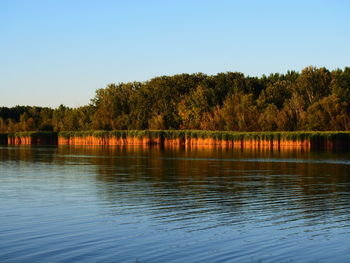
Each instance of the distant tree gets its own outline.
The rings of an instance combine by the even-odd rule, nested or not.
[[[259,124],[260,130],[265,131],[273,131],[277,130],[278,125],[277,124],[277,120],[279,112],[279,111],[276,105],[274,104],[269,104],[260,115],[259,118],[258,122]]]
[[[1,117],[0,118],[0,132],[7,132],[8,130],[8,128],[5,120]]]
[[[294,93],[291,98],[286,101],[283,107],[278,114],[278,117],[276,121],[277,126],[278,130],[284,131],[289,131],[304,130],[306,127],[307,118],[306,105],[305,98],[297,93]]]
[[[341,69],[336,70],[331,73],[332,75],[331,88],[332,94],[336,95],[341,101],[350,103],[350,67],[347,67],[343,70],[339,70]]]
[[[276,107],[280,109],[282,108],[285,101],[291,97],[290,83],[284,80],[278,80],[278,81],[271,83],[269,83],[266,89],[261,91],[260,95],[257,101],[257,103],[261,106],[272,104],[276,106]]]
[[[331,95],[315,103],[308,108],[308,121],[309,129],[314,130],[349,130],[350,126],[349,106],[347,102],[343,102],[335,95]]]
[[[222,108],[221,108],[218,106],[217,106],[210,112],[205,112],[202,117],[200,125],[200,129],[207,130],[224,130],[225,128],[225,122],[222,116]]]
[[[260,77],[250,77],[238,72],[232,72],[220,73],[210,76],[200,73],[156,77],[144,82],[135,82],[112,84],[97,90],[95,96],[89,105],[75,108],[71,108],[61,105],[55,109],[44,107],[26,106],[0,107],[0,132],[9,132],[37,130],[55,131],[74,130],[159,129],[194,129],[248,131],[269,130],[289,131],[300,130],[332,130],[336,129],[349,130],[350,90],[350,68],[338,69],[331,72],[324,68],[318,68],[310,66],[299,72],[289,71],[285,74],[272,74]]]
[[[225,122],[225,130],[242,131],[254,131],[258,130],[258,117],[259,119],[257,107],[254,105],[253,94],[245,94],[239,93],[237,94],[232,94],[228,96],[223,106],[222,111],[222,116]]]
[[[14,119],[9,118],[8,121],[8,127],[7,131],[9,132],[13,132],[20,131],[20,130],[16,124],[17,123],[12,120]]]
[[[61,104],[60,106],[53,111],[52,124],[54,128],[54,131],[62,131],[67,130],[64,124],[64,119],[66,111],[68,108]]]
[[[27,122],[29,118],[28,114],[29,113],[25,112],[24,113],[20,115],[20,119],[18,125],[20,130],[22,131],[26,131],[30,130],[27,128],[33,128],[34,130],[34,127],[29,127],[27,126]],[[30,122],[30,125],[33,126],[34,126],[34,122],[33,118]]]
[[[37,130],[37,128],[34,118],[30,117],[30,119],[29,117],[25,124],[25,130],[28,131],[33,131]]]
[[[296,82],[296,88],[297,92],[305,98],[305,102],[310,105],[319,100],[323,97],[329,95],[330,93],[331,73],[325,68],[318,68],[310,66],[302,70],[302,71]]]
[[[149,121],[149,129],[154,130],[161,130],[165,129],[164,119],[162,115],[160,114],[156,114],[158,115],[154,115]]]
[[[199,129],[200,127],[203,116],[206,112],[210,112],[211,108],[213,105],[213,97],[214,93],[213,89],[206,88],[205,86],[199,85],[196,89],[191,91],[178,105],[178,113],[181,119],[182,123],[181,127],[184,129]]]

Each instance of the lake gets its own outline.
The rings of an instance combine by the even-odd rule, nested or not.
[[[350,262],[350,154],[345,152],[271,151],[219,149],[162,149],[155,147],[82,147],[0,146],[0,262],[158,262],[334,262]]]

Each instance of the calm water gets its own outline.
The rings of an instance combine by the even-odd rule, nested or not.
[[[211,149],[191,150],[164,150],[155,148],[143,149],[139,147],[118,148],[68,147],[4,147],[0,149],[0,262],[136,262],[231,262],[299,262],[350,262],[350,153],[310,152],[266,152]]]

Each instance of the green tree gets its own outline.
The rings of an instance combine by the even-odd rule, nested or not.
[[[202,117],[200,125],[200,129],[207,130],[224,130],[225,128],[225,122],[222,116],[222,109],[218,106],[217,106],[210,112],[205,112]]]
[[[211,106],[213,106],[213,100],[212,102],[214,91],[205,87],[206,86],[199,85],[196,89],[192,91],[179,103],[178,108],[178,113],[181,118],[182,122],[181,128],[186,129],[199,129],[200,127],[203,115],[211,110]]]
[[[254,131],[258,130],[258,117],[259,119],[258,111],[256,105],[254,105],[253,94],[245,94],[240,93],[236,94],[232,94],[228,96],[223,106],[222,111],[222,116],[225,122],[225,130],[242,131]]]
[[[278,130],[284,131],[288,131],[303,130],[306,128],[307,117],[306,106],[305,98],[297,93],[294,93],[291,98],[286,101],[283,108],[279,111],[278,116],[276,122]]]
[[[349,130],[350,126],[349,110],[349,106],[347,102],[342,102],[339,98],[334,95],[330,95],[315,103],[308,108],[308,121],[309,129],[314,130]]]
[[[156,114],[158,115],[154,115],[149,121],[149,129],[154,130],[161,130],[165,129],[164,119],[162,115],[160,114]]]
[[[265,131],[273,131],[277,130],[278,127],[277,122],[277,117],[279,113],[279,111],[276,105],[274,104],[269,104],[260,115],[259,118],[258,122],[259,124],[260,130]]]
[[[93,128],[98,129],[110,130],[113,129],[123,129],[122,125],[117,121],[120,116],[124,114],[129,114],[130,110],[130,98],[134,92],[141,84],[136,82],[127,84],[122,83],[118,85],[112,84],[108,85],[106,88],[97,90],[95,97],[92,101],[92,105],[95,109],[95,112],[92,123]]]
[[[296,82],[296,89],[299,94],[303,96],[308,106],[319,100],[323,97],[329,95],[330,93],[331,73],[325,68],[318,68],[310,66],[302,70],[300,75]]]
[[[288,81],[282,80],[278,80],[278,81],[271,83],[269,83],[266,89],[261,91],[260,95],[257,101],[258,104],[261,108],[262,106],[272,104],[276,106],[280,109],[283,107],[284,102],[288,99],[290,99],[292,92],[291,94],[290,84]]]
[[[332,77],[331,86],[332,94],[336,95],[341,101],[346,102],[350,102],[350,67],[346,67],[343,71],[339,69],[332,72]]]

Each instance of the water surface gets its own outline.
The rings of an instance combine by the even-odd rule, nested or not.
[[[0,262],[136,262],[243,262],[346,262],[350,262],[350,153],[279,151],[260,151],[217,149],[168,149],[133,147],[60,147],[2,146],[0,152]]]

